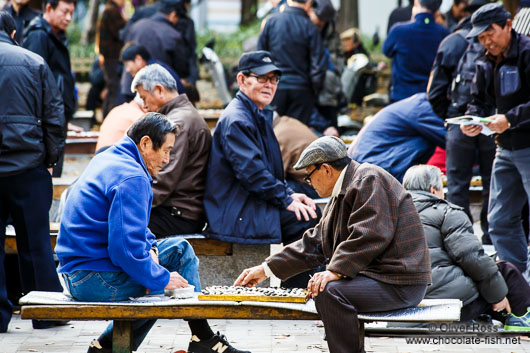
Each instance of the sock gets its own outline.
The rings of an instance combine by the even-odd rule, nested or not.
[[[193,320],[188,320],[188,324],[190,328],[192,335],[196,335],[200,340],[207,340],[213,337],[215,335],[214,334],[209,325],[207,320],[205,319],[197,319]]]

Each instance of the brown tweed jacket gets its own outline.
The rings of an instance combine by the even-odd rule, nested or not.
[[[395,178],[379,167],[369,164],[362,164],[352,161],[347,169],[341,191],[337,197],[332,198],[326,207],[321,220],[315,228],[307,230],[302,239],[287,246],[279,253],[269,257],[266,261],[273,273],[282,280],[307,270],[326,264],[328,270],[353,278],[359,274],[390,284],[401,285],[431,284],[431,271],[429,253],[421,222],[410,195]]]

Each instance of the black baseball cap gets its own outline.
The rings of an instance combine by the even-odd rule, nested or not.
[[[499,23],[503,22],[511,17],[509,12],[504,8],[502,4],[495,4],[487,4],[481,7],[473,13],[471,20],[472,26],[473,24],[472,30],[468,33],[467,38],[471,38],[475,37],[479,35],[485,31],[494,23]]]
[[[330,1],[331,0],[313,0],[313,6],[315,14],[323,21],[326,22],[330,22],[334,20],[336,13],[336,11],[333,5]]]
[[[262,75],[271,72],[277,72],[278,75],[281,75],[281,71],[274,63],[270,52],[266,51],[253,51],[242,54],[239,61],[238,68],[238,72],[252,72],[258,75]]]

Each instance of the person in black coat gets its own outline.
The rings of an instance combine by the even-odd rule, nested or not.
[[[20,44],[23,39],[24,32],[31,20],[40,14],[40,12],[33,9],[29,6],[29,0],[11,0],[9,5],[4,9],[14,18],[16,25],[16,29],[15,40]]]
[[[279,84],[272,105],[280,116],[284,115],[296,118],[305,124],[308,125],[318,95],[323,85],[328,64],[319,30],[311,21],[307,13],[311,6],[311,0],[288,0],[284,11],[268,17],[258,41],[258,49],[268,51],[275,59],[275,63],[282,72],[282,79]]]
[[[61,92],[64,106],[65,122],[64,130],[66,134],[68,124],[73,118],[76,108],[75,85],[75,79],[72,73],[71,65],[66,34],[66,30],[71,21],[75,7],[75,0],[47,0],[44,14],[33,19],[29,25],[25,33],[25,38],[22,44],[23,47],[41,56],[46,62],[50,68],[55,78],[58,87]],[[60,177],[62,173],[63,156],[61,156],[53,172],[53,177]],[[83,131],[79,127],[78,130]]]
[[[52,201],[52,181],[49,169],[57,160],[64,146],[64,113],[60,95],[52,73],[44,60],[39,56],[18,46],[14,40],[15,21],[6,11],[0,11],[0,201],[0,243],[4,244],[7,221],[11,216],[16,233],[16,239],[18,247],[21,288],[25,294],[35,290],[63,292],[56,273],[50,241],[48,212]],[[12,315],[12,303],[8,300],[4,267],[4,249],[3,244],[0,248],[0,332],[6,332]],[[44,328],[53,326],[58,322],[40,321],[33,321],[33,328]]]
[[[472,225],[462,208],[444,200],[441,172],[438,167],[427,165],[417,165],[408,169],[404,177],[403,185],[411,194],[422,223],[429,248],[432,271],[432,285],[428,286],[425,298],[432,299],[460,299],[464,305],[461,312],[461,321],[468,321],[476,319],[482,314],[488,314],[498,320],[506,323],[505,329],[530,330],[530,323],[520,320],[520,316],[530,317],[530,287],[521,274],[513,264],[501,261],[497,263],[485,253],[478,239],[474,234]],[[504,311],[511,314],[500,315]]]

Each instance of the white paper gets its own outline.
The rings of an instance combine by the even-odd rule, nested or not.
[[[492,121],[491,119],[475,116],[469,115],[463,115],[463,116],[452,118],[446,119],[446,122],[450,124],[465,125],[478,125],[483,127],[481,133],[487,136],[494,134],[495,132],[489,129],[486,125]]]

